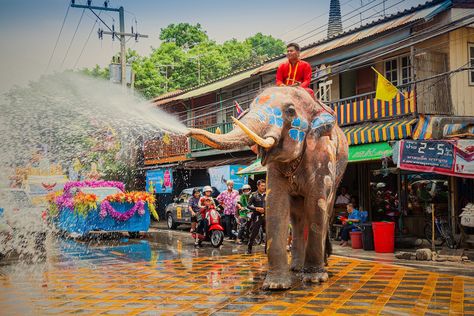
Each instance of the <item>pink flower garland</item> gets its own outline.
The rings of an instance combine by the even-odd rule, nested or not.
[[[70,181],[72,182],[67,182],[64,187],[64,192],[65,194],[69,194],[69,192],[72,188],[77,187],[81,188],[84,187],[89,187],[93,188],[100,187],[115,187],[124,192],[125,188],[123,183],[118,181]]]
[[[143,201],[140,201],[136,202],[134,206],[124,213],[117,212],[111,205],[109,201],[105,200],[101,202],[100,208],[100,212],[99,214],[101,218],[105,218],[108,214],[109,215],[116,220],[121,221],[125,221],[129,219],[138,211],[138,214],[141,216],[145,214],[144,205],[145,205]]]

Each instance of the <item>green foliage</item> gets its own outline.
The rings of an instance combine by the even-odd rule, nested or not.
[[[220,44],[210,40],[200,24],[192,25],[188,23],[171,24],[160,31],[160,39],[164,42],[157,48],[153,48],[150,56],[141,56],[134,50],[127,50],[127,61],[132,64],[135,75],[134,87],[147,98],[152,98],[167,92],[179,89],[184,90],[229,74],[261,63],[268,58],[285,53],[285,46],[284,42],[271,36],[259,33],[242,41],[232,39]],[[81,72],[95,77],[108,78],[108,69],[101,69],[97,66],[91,70],[85,69]]]
[[[188,23],[181,23],[177,24],[171,24],[166,27],[161,29],[160,38],[163,42],[168,43],[172,42],[176,44],[179,48],[192,48],[197,45],[204,42],[208,41],[208,37],[206,33],[202,28],[200,24],[192,25]]]
[[[268,58],[279,55],[284,53],[286,48],[285,44],[281,39],[276,39],[270,35],[263,35],[262,33],[258,33],[253,36],[246,39],[245,42],[249,44],[252,48],[256,55],[261,57]]]

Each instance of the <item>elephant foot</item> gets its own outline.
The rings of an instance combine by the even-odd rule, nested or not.
[[[290,276],[288,272],[283,272],[285,273],[271,273],[273,274],[268,273],[263,284],[263,290],[285,290],[290,288],[291,286],[291,274]]]
[[[316,283],[324,282],[328,281],[329,277],[327,271],[323,268],[305,268],[303,271],[303,282]]]
[[[301,272],[303,269],[303,264],[302,262],[298,262],[298,260],[292,260],[290,267],[290,270],[293,272]]]

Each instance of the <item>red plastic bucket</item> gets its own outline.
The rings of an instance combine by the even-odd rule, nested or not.
[[[372,223],[374,239],[375,252],[382,253],[394,253],[394,242],[395,222],[374,222]]]
[[[350,232],[350,235],[352,247],[354,249],[361,249],[363,248],[362,239],[362,232],[360,231],[353,231],[355,232]]]

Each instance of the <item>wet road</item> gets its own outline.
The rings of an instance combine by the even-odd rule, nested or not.
[[[329,266],[330,282],[320,285],[302,285],[295,276],[293,288],[288,291],[275,293],[262,291],[261,286],[268,264],[260,248],[256,255],[243,255],[244,246],[237,247],[227,243],[220,249],[214,249],[209,246],[201,249],[194,249],[188,234],[180,232],[161,231],[144,240],[112,239],[98,241],[80,242],[65,239],[49,240],[48,253],[42,263],[22,263],[15,260],[4,261],[0,268],[0,315],[59,315],[74,314],[97,315],[169,315],[173,314],[186,315],[302,315],[319,314],[448,315],[474,314],[474,278],[468,277],[339,256],[331,257]]]

